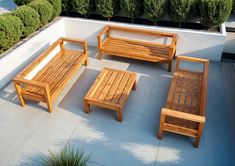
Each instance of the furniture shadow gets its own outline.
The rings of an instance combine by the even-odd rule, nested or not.
[[[80,115],[84,114],[83,111],[83,100],[85,96],[89,89],[92,85],[98,75],[100,71],[95,70],[86,68],[69,90],[65,95],[61,101],[59,102],[58,106],[63,109],[71,112],[80,116]]]

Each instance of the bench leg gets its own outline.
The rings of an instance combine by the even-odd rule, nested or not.
[[[197,136],[195,139],[194,147],[198,148],[200,141],[202,133],[204,127],[204,123],[200,123],[199,126]]]
[[[134,86],[133,84],[132,90],[136,90],[137,86],[137,82],[135,80]]]
[[[101,60],[102,58],[102,52],[100,51],[98,51],[98,60]]]
[[[86,100],[84,100],[84,112],[86,113],[90,113],[90,106]]]
[[[48,109],[48,112],[51,113],[52,113],[52,104],[51,97],[50,96],[46,96],[46,101]]]
[[[123,118],[122,111],[123,113],[123,109],[121,109],[117,111],[117,118],[118,122],[122,122]]]
[[[158,134],[158,139],[160,139],[161,140],[163,136],[163,127],[165,120],[165,115],[161,114],[160,120],[160,124]]]
[[[21,91],[21,87],[18,83],[14,83],[14,85],[16,89],[16,91],[18,95],[21,106],[24,107],[25,105],[25,101],[22,95]]]
[[[52,113],[52,101],[50,93],[49,87],[46,87],[44,90],[45,94],[45,98],[47,105],[49,114],[50,113]]]
[[[88,59],[86,59],[84,63],[86,67],[88,64]]]
[[[168,62],[168,72],[171,72],[172,68],[172,60]]]

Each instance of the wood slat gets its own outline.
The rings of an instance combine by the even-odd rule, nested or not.
[[[132,74],[131,75],[124,89],[120,98],[118,102],[119,104],[123,105],[126,101],[133,86],[136,80],[136,75]]]
[[[120,85],[117,90],[112,100],[112,103],[117,103],[118,105],[118,102],[121,96],[124,89],[125,89],[126,85],[128,82],[131,75],[132,74],[126,73],[125,74],[120,84]]]
[[[106,99],[105,97],[105,101],[110,102],[112,101],[115,94],[119,85],[120,85],[121,80],[122,81],[124,74],[125,73],[118,73],[118,74],[115,80],[114,81],[114,82],[112,86],[107,94]]]
[[[98,99],[99,96],[103,90],[107,83],[110,78],[110,76],[111,76],[113,72],[112,71],[108,71],[104,77],[104,78],[97,88],[96,91],[95,91],[93,96],[92,97],[92,98],[97,99]]]
[[[108,93],[114,82],[114,81],[116,78],[118,74],[118,73],[119,72],[115,71],[113,72],[112,73],[112,74],[107,82],[107,83],[104,87],[104,88],[100,94],[98,98],[98,100],[103,100],[101,101],[105,100],[106,97]]]

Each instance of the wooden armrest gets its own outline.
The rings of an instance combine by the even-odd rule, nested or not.
[[[172,38],[172,40],[171,45],[175,46],[177,42],[177,35],[175,33]]]
[[[210,61],[207,59],[197,58],[193,57],[183,56],[177,56],[177,60],[179,61],[183,61],[196,62],[203,63],[207,63]]]
[[[106,32],[107,34],[108,29],[109,31],[109,26],[108,25],[104,27],[97,37],[98,43],[98,48],[99,50],[102,46],[102,37]]]
[[[87,53],[88,51],[87,45],[87,41],[86,40],[76,39],[65,37],[60,38],[64,41],[72,43],[77,43],[82,45],[83,47],[84,53]]]
[[[162,114],[168,116],[169,116],[182,119],[187,120],[188,120],[200,123],[205,123],[205,117],[197,115],[189,114],[190,113],[181,112],[169,109],[163,108],[162,109],[161,115]]]
[[[37,87],[42,88],[49,88],[49,85],[45,83],[37,82],[38,81],[28,80],[23,78],[19,78],[19,76],[17,79],[17,77],[13,79],[14,82],[20,84],[27,84],[28,85]]]
[[[108,25],[104,27],[99,34],[98,37],[101,37],[108,31],[109,27]]]

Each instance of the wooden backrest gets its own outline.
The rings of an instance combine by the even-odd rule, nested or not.
[[[197,58],[182,56],[177,56],[176,65],[175,71],[181,70],[180,69],[179,65],[180,61],[184,61],[191,62],[199,63],[203,64],[202,79],[202,84],[201,89],[200,100],[199,111],[200,115],[205,116],[206,116],[206,111],[207,95],[208,78],[209,62],[209,60],[205,59]]]
[[[60,46],[60,50],[64,50],[64,43],[63,45],[64,41],[63,38],[60,38],[56,41],[48,48],[38,57],[29,65],[16,76],[17,77],[24,77],[30,73],[34,68],[48,56],[59,44]]]
[[[111,37],[110,36],[112,30],[119,31],[134,33],[142,34],[146,34],[161,37],[167,37],[172,38],[171,45],[174,46],[176,45],[177,41],[177,35],[173,33],[161,32],[154,31],[141,29],[134,28],[120,27],[108,25],[104,27],[104,31],[107,31],[107,37]]]

